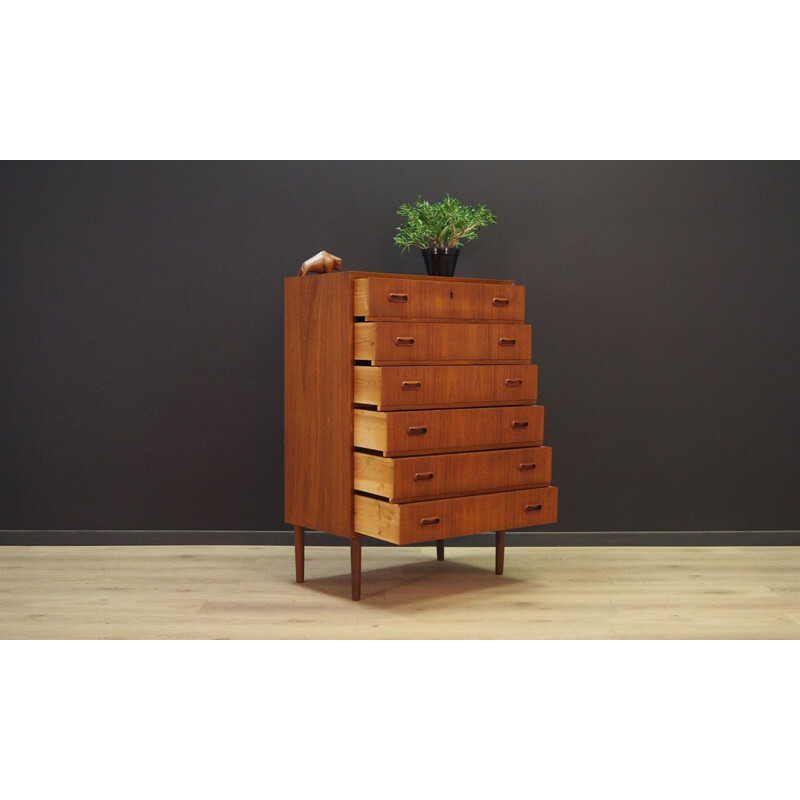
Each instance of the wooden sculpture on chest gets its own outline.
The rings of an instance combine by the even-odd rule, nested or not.
[[[328,252],[323,250],[305,261],[301,266],[298,272],[298,276],[304,276],[310,273],[316,273],[323,274],[341,270],[342,264],[342,259]]]

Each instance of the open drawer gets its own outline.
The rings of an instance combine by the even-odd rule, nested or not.
[[[433,498],[495,492],[550,485],[552,450],[549,446],[394,458],[388,458],[373,454],[354,452],[354,490],[379,496],[396,503]]]
[[[356,494],[354,498],[354,528],[356,532],[401,545],[473,534],[553,523],[557,521],[557,487],[549,487],[400,504]]]

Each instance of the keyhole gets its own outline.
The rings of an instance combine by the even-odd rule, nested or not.
[[[453,292],[452,291],[449,293],[450,295],[451,300],[454,296]]]

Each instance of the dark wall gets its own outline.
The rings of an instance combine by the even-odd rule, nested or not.
[[[401,255],[392,243],[398,205],[421,194],[434,201],[448,192],[471,204],[487,203],[500,221],[463,250],[457,270],[460,276],[509,278],[526,285],[548,442],[555,448],[554,481],[561,489],[560,531],[797,530],[800,469],[800,165],[793,163],[331,162],[179,163],[4,163],[0,169],[0,326],[2,334],[0,529],[284,530],[282,507],[282,279],[322,248],[343,256],[346,269],[420,273],[420,255]]]

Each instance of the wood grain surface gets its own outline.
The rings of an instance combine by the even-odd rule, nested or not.
[[[354,446],[381,452],[387,456],[493,449],[510,447],[542,445],[544,426],[544,406],[538,405],[510,407],[381,412],[358,408],[354,412]]]
[[[375,406],[377,410],[393,410],[411,408],[437,408],[524,404],[534,404],[537,397],[537,366],[528,364],[504,365],[439,366],[354,366],[354,401],[359,404]]]
[[[457,276],[432,276],[422,273],[418,274],[406,273],[399,275],[396,273],[387,273],[372,271],[351,270],[353,271],[348,271],[352,278],[380,278],[393,279],[401,277],[405,280],[416,281],[421,281],[429,283],[434,282],[453,282],[463,284],[489,284],[499,286],[509,286],[514,285],[514,281],[509,279],[469,278]]]
[[[398,640],[479,639],[800,639],[800,547],[513,547],[515,534],[507,533],[504,576],[494,575],[495,547],[449,547],[445,561],[437,561],[435,546],[363,547],[360,603],[351,602],[348,547],[307,547],[305,584],[295,584],[292,546],[275,546],[3,547],[0,587],[0,639],[394,639]]]
[[[498,323],[492,324],[477,323],[361,322],[354,325],[354,356],[356,360],[368,360],[374,365],[399,364],[472,363],[529,363],[531,356],[531,325]]]
[[[321,530],[347,537],[352,537],[352,482],[353,466],[352,411],[353,395],[352,372],[352,289],[349,272],[286,278],[284,284],[284,412],[285,520],[292,525]]]
[[[549,485],[551,477],[552,447],[532,447],[499,450],[394,458],[390,458],[359,452],[354,454],[354,488],[358,491],[378,495],[392,502],[400,503],[415,500],[482,493]]]
[[[519,528],[553,523],[557,521],[558,487],[550,487],[399,504],[361,495],[354,495],[354,528],[358,532],[396,544],[409,544],[472,534],[494,530]]]
[[[456,281],[416,281],[405,276],[393,277],[354,278],[354,315],[370,321],[384,318],[390,319],[471,320],[504,321],[523,321],[525,314],[525,287],[515,285],[497,285],[485,282],[463,283]]]

